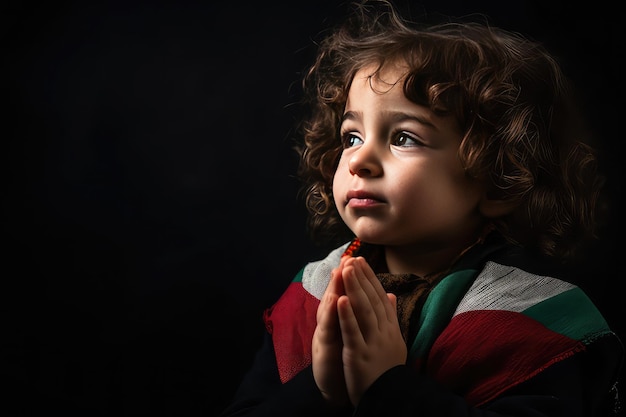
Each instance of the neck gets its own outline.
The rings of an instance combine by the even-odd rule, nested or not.
[[[397,274],[402,274],[411,273],[422,277],[426,277],[441,273],[447,270],[469,249],[480,241],[476,239],[461,242],[457,245],[449,245],[449,243],[438,245],[433,245],[431,241],[427,244],[421,244],[397,246],[386,246],[384,250],[386,264],[390,273]]]

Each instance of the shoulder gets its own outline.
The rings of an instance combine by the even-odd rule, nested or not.
[[[521,314],[537,321],[557,332],[587,344],[599,336],[611,333],[607,323],[600,311],[589,297],[580,287],[555,277],[533,273],[519,267],[488,260],[453,313],[456,316],[473,311],[504,311]]]
[[[348,247],[351,242],[347,242],[331,251],[325,258],[315,261],[307,263],[301,270],[295,280],[301,280],[303,286],[306,291],[318,299],[321,299],[330,279],[331,270],[339,265],[341,257]]]
[[[493,309],[517,311],[522,311],[531,306],[547,299],[577,288],[575,285],[553,277],[532,273],[516,266],[508,265],[493,261],[487,261],[480,273],[479,273],[458,307],[457,311],[467,308]]]

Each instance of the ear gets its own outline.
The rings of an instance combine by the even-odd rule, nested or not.
[[[479,209],[482,215],[488,218],[496,218],[501,217],[513,211],[519,204],[519,202],[512,200],[504,200],[491,198],[485,193],[482,198],[479,204]]]

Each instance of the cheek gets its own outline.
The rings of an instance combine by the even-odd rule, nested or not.
[[[341,172],[337,170],[333,178],[332,187],[333,197],[336,207],[341,210],[342,205],[341,203],[345,190],[343,190],[343,184],[345,181]]]
[[[480,189],[472,182],[466,178],[462,170],[444,169],[442,165],[430,165],[421,167],[420,172],[415,172],[411,175],[403,177],[403,181],[394,183],[391,187],[401,190],[407,204],[422,207],[430,208],[435,212],[445,207],[451,208],[477,204],[480,198]]]
[[[440,181],[434,184],[435,188],[432,197],[437,200],[439,206],[449,207],[449,210],[462,212],[473,211],[479,203],[481,196],[481,188],[463,176],[461,177],[449,177],[444,181]]]
[[[346,181],[346,177],[350,176],[348,163],[347,158],[341,157],[337,166],[333,179],[333,190],[336,187],[340,187]]]

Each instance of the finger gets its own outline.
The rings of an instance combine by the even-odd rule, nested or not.
[[[365,346],[365,340],[358,321],[355,315],[350,299],[344,295],[339,298],[337,305],[339,324],[343,345],[352,350],[359,346]]]
[[[339,326],[337,312],[337,300],[343,293],[343,284],[339,270],[333,270],[331,273],[331,278],[318,307],[316,315],[317,322],[317,326],[319,330],[318,334],[322,341],[326,343],[330,343],[335,341],[339,335]]]
[[[378,278],[364,258],[359,257],[354,260],[354,265],[357,276],[362,283],[361,285],[373,304],[375,300],[387,300],[386,292]]]
[[[386,293],[380,282],[371,268],[361,256],[355,259],[351,265],[354,269],[354,275],[359,285],[350,288],[355,291],[351,295],[363,295],[367,297],[367,301],[359,298],[355,299],[355,301],[371,307],[377,321],[387,319],[388,312],[386,308],[388,301]],[[359,314],[356,311],[358,319]]]
[[[391,293],[386,293],[386,295],[389,301],[389,303],[386,308],[387,314],[388,321],[394,324],[399,324],[397,305],[397,297],[395,294]]]
[[[361,332],[365,340],[369,340],[380,328],[380,321],[386,320],[386,313],[382,304],[381,300],[376,298],[376,293],[367,280],[357,268],[354,261],[346,263],[342,273],[344,287],[352,309],[352,312],[355,317]]]
[[[337,296],[344,294],[345,292],[343,284],[341,277],[344,265],[347,257],[342,257],[339,265],[331,270],[331,276],[327,287],[324,293],[332,293],[337,294]]]
[[[361,286],[364,288],[371,288],[371,291],[366,291],[373,305],[379,305],[383,308],[385,317],[388,322],[394,323],[398,323],[397,310],[397,306],[394,301],[393,303],[390,302],[389,293],[387,293],[382,284],[374,272],[364,259],[361,258],[356,260],[355,267],[356,269],[362,271],[361,277],[365,278],[371,287],[369,287],[364,284]],[[381,310],[377,310],[378,317],[382,317],[383,314]],[[374,300],[381,300],[380,304],[374,302]]]
[[[391,293],[386,293],[387,297],[392,305],[393,309],[396,310],[397,308],[397,297],[395,294]],[[397,317],[397,315],[393,315],[396,317]]]

